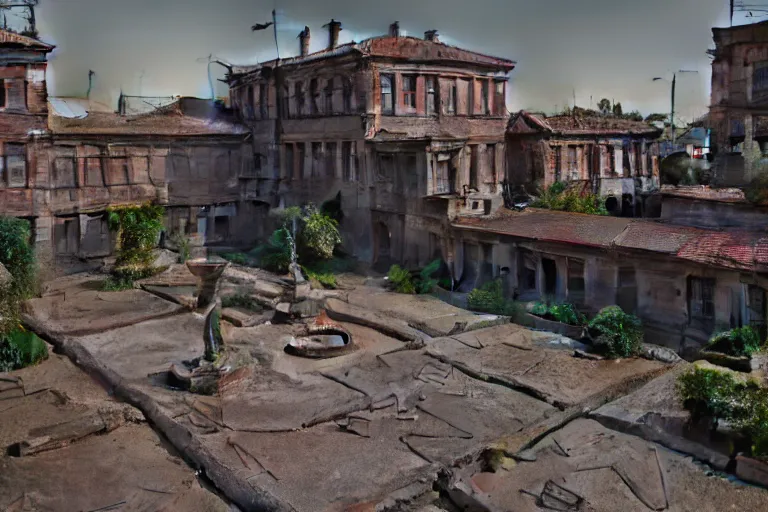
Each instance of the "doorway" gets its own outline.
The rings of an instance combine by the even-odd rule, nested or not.
[[[556,296],[557,286],[557,266],[554,260],[546,258],[542,258],[542,269],[544,276],[544,295],[548,298],[553,298]]]

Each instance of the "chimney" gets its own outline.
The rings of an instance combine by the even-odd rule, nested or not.
[[[305,26],[304,30],[299,34],[300,44],[300,56],[303,57],[307,56],[309,54],[310,38],[310,31],[309,27]]]
[[[439,42],[438,33],[438,31],[433,29],[434,30],[431,30],[425,31],[424,35],[424,39],[428,41],[435,42]]]
[[[400,35],[400,30],[399,23],[400,22],[396,21],[390,25],[389,30],[389,36],[392,37],[399,37]]]
[[[339,34],[342,29],[341,22],[332,19],[328,24],[329,38],[329,42],[328,49],[332,49],[338,47]]]

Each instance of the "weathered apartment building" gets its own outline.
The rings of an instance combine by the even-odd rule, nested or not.
[[[575,109],[572,113],[547,117],[539,114],[520,112],[511,118],[506,133],[509,181],[513,187],[523,187],[533,194],[557,182],[583,184],[583,188],[601,196],[608,211],[617,216],[658,216],[660,206],[654,193],[659,190],[659,149],[657,140],[662,131],[646,123],[605,116]]]
[[[715,154],[713,166],[715,184],[725,186],[741,186],[747,183],[761,171],[768,171],[768,162],[764,157],[768,150],[768,21],[755,24],[713,29],[715,49],[709,51],[713,58],[710,115],[709,119],[712,132],[712,144]]]
[[[505,175],[504,129],[507,117],[505,99],[508,74],[516,63],[440,43],[436,30],[426,32],[424,38],[401,36],[397,22],[391,26],[388,35],[339,45],[340,22],[333,20],[328,25],[328,46],[319,52],[309,53],[310,31],[307,27],[300,35],[300,56],[266,62],[253,67],[235,67],[228,76],[232,103],[252,130],[257,170],[261,179],[247,190],[245,197],[264,201],[274,206],[313,202],[318,205],[340,194],[344,218],[340,225],[346,249],[360,259],[385,265],[390,260],[416,264],[451,250],[449,218],[459,213],[485,215],[501,203],[500,184]]]
[[[49,108],[46,83],[47,55],[55,48],[36,39],[6,30],[0,30],[0,154],[0,213],[28,219],[32,226],[37,251],[44,270],[65,269],[85,259],[108,256],[112,251],[113,239],[107,227],[105,211],[110,206],[136,204],[151,200],[168,206],[168,232],[181,231],[206,244],[241,237],[253,240],[246,218],[250,205],[239,202],[244,184],[253,179],[250,134],[227,113],[205,101],[181,98],[176,103],[147,114],[132,116],[101,112],[83,112],[83,116],[63,116]]]

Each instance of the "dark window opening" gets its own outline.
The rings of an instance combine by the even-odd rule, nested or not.
[[[326,143],[325,154],[326,163],[325,164],[325,172],[326,176],[332,178],[336,176],[336,154],[337,146],[335,142],[333,143]]]
[[[466,87],[466,113],[471,116],[474,112],[474,81],[470,79],[465,79],[464,83]]]
[[[491,183],[496,184],[498,181],[498,173],[496,165],[496,144],[488,144],[486,147],[486,154],[488,161],[488,168],[490,172]]]
[[[281,116],[284,118],[290,118],[290,89],[288,85],[283,85],[283,95],[281,99],[281,110],[282,108]]]
[[[27,184],[27,173],[26,150],[26,146],[23,144],[5,143],[5,167],[7,175],[7,186],[13,188],[24,188]]]
[[[494,84],[494,115],[498,116],[502,116],[506,113],[506,108],[504,86],[504,81],[496,81]]]
[[[297,82],[294,87],[295,92],[296,108],[296,112],[297,116],[303,115],[304,109],[304,105],[305,99],[303,89],[303,82]]]
[[[259,101],[260,113],[261,119],[268,119],[268,91],[267,84],[260,84],[259,87],[260,90],[259,95]]]
[[[334,87],[335,79],[330,77],[327,81],[325,89],[325,114],[330,114],[334,113],[333,104]]]
[[[456,113],[457,103],[457,85],[454,79],[448,85],[446,105],[446,114],[450,115],[454,115]]]
[[[568,300],[574,303],[581,304],[585,301],[585,287],[584,262],[580,260],[568,258]]]
[[[470,158],[469,186],[472,189],[477,190],[479,189],[478,184],[478,146],[474,145],[468,147]]]
[[[753,285],[749,285],[748,290],[748,301],[749,325],[759,332],[761,340],[766,338],[766,290],[760,287]]]
[[[391,115],[393,112],[393,100],[392,79],[392,75],[381,75],[381,109],[383,114],[387,115]]]
[[[318,97],[319,93],[318,88],[318,83],[317,79],[312,78],[310,82],[309,92],[310,96],[310,113],[314,115],[318,114],[319,110],[318,103]]]
[[[481,80],[481,115],[490,115],[489,102],[489,80]]]
[[[253,85],[249,85],[246,90],[247,97],[244,103],[245,107],[245,115],[246,119],[253,119],[255,111],[254,108],[254,89]]]
[[[392,155],[388,154],[379,154],[379,163],[377,175],[377,181],[382,182],[390,182],[394,181],[394,159]]]
[[[416,75],[404,75],[402,78],[402,90],[403,106],[407,109],[416,109]]]
[[[636,273],[634,267],[620,267],[618,271],[618,290],[617,303],[623,311],[631,314],[635,314],[637,309],[637,290]]]
[[[436,83],[436,77],[432,76],[428,76],[425,80],[426,98],[426,112],[428,115],[432,115],[436,113],[437,96]]]
[[[753,81],[752,86],[753,92],[762,92],[768,90],[768,63],[764,63],[754,69],[753,76]]]
[[[542,258],[542,268],[544,276],[544,295],[549,298],[553,298],[556,296],[557,288],[557,266],[555,261],[547,258]]]
[[[297,178],[300,179],[304,178],[305,174],[306,147],[305,143],[298,143],[297,146],[298,159],[297,172]]]
[[[0,79],[0,108],[4,108],[7,107],[7,101],[6,84],[6,80],[2,79]]]
[[[554,171],[555,181],[557,182],[561,181],[562,159],[562,146],[556,146],[553,148],[554,152]]]
[[[527,251],[520,251],[519,266],[520,270],[519,275],[519,287],[522,292],[531,291],[535,291],[537,288],[537,265],[533,254]]]
[[[312,158],[311,177],[315,177],[319,176],[320,172],[320,168],[322,164],[322,143],[316,142],[312,144]]]
[[[284,166],[285,172],[285,177],[289,180],[294,179],[295,159],[294,144],[287,144],[285,148],[285,162]]]
[[[351,79],[345,78],[343,82],[343,107],[344,113],[352,113],[353,84]]]
[[[350,141],[343,141],[342,144],[342,177],[345,182],[352,181],[352,149],[353,143]]]
[[[689,277],[688,284],[689,313],[691,326],[701,329],[707,332],[711,331],[714,327],[715,315],[714,294],[715,288],[715,280],[710,278],[705,278]]]

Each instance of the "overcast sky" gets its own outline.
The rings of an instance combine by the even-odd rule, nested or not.
[[[241,65],[275,57],[275,47],[271,31],[251,32],[252,23],[270,21],[272,8],[279,10],[278,35],[281,57],[298,53],[297,35],[306,23],[312,31],[312,52],[327,44],[325,24],[332,17],[342,22],[341,43],[385,33],[390,22],[397,20],[408,35],[423,36],[424,30],[438,29],[444,42],[515,60],[519,63],[511,75],[509,107],[552,111],[573,103],[574,91],[577,105],[586,107],[604,97],[621,101],[625,111],[637,109],[644,113],[669,110],[669,83],[651,81],[654,76],[664,75],[671,79],[671,71],[683,68],[700,72],[678,76],[677,100],[679,114],[685,119],[705,113],[709,94],[710,68],[706,50],[711,47],[711,27],[728,25],[728,0],[267,0],[40,0],[37,15],[41,39],[58,46],[51,58],[49,81],[51,94],[63,96],[84,96],[88,86],[88,69],[97,72],[93,97],[113,105],[121,88],[128,94],[209,96],[206,64],[198,61],[210,54]],[[219,83],[217,95],[226,94],[226,87]],[[224,70],[214,65],[215,77],[220,77]]]

